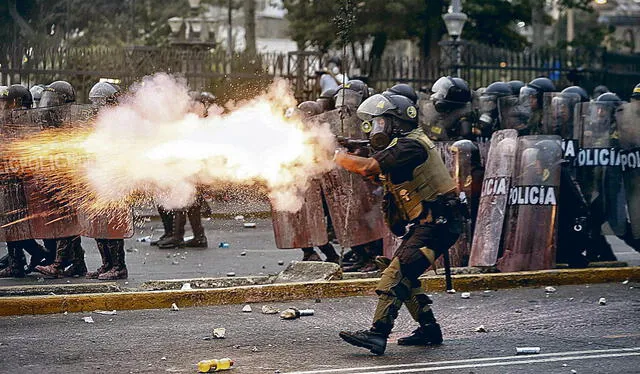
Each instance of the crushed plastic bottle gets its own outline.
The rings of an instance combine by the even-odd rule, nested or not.
[[[310,316],[314,315],[314,310],[312,309],[305,309],[299,310],[296,308],[289,308],[280,313],[280,317],[283,319],[291,320],[292,319],[296,319],[305,316]]]
[[[207,373],[231,369],[234,363],[230,358],[223,358],[221,359],[203,360],[197,363],[199,373]]]
[[[227,242],[220,242],[218,247],[221,248],[229,248],[230,246],[231,245]]]

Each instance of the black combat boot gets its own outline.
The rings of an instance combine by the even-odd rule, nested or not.
[[[164,242],[168,241],[173,235],[173,211],[168,211],[158,205],[158,210],[163,226],[164,233],[160,236],[158,240],[151,241],[150,245],[157,246]]]
[[[412,346],[416,346],[437,345],[442,343],[443,341],[442,333],[439,324],[435,322],[427,324],[421,326],[417,329],[413,331],[411,335],[406,337],[401,338],[397,340],[398,345]]]
[[[102,260],[102,265],[95,271],[91,272],[87,272],[86,278],[91,279],[98,279],[99,275],[100,275],[108,271],[112,268],[112,263],[111,254],[107,247],[106,248],[106,243],[108,243],[108,240],[102,239],[96,239],[97,246]]]
[[[23,252],[21,247],[14,245],[14,243],[8,242],[8,247],[7,266],[0,271],[0,278],[7,278],[9,277],[22,278],[26,276],[25,272],[25,268],[26,260]]]
[[[105,250],[109,251],[112,261],[112,267],[108,271],[98,275],[98,280],[109,280],[126,279],[128,276],[128,272],[125,261],[124,239],[115,239],[113,240],[109,240],[105,245]]]
[[[177,210],[173,212],[173,227],[172,231],[173,235],[165,240],[163,240],[158,243],[158,247],[161,249],[169,249],[178,248],[184,246],[184,238],[186,219],[186,212],[183,210]]]
[[[334,263],[339,264],[340,258],[340,257],[336,252],[332,244],[331,243],[327,243],[327,244],[320,246],[319,249],[325,254],[326,258],[325,262],[330,262]]]
[[[87,268],[85,260],[85,252],[81,245],[81,238],[78,236],[72,238],[71,245],[71,249],[72,257],[71,264],[63,273],[64,276],[69,277],[84,277],[87,273]]]
[[[35,271],[39,272],[48,277],[59,278],[64,276],[64,267],[69,263],[73,256],[73,242],[74,238],[81,239],[78,237],[68,237],[64,238],[61,238],[50,240],[44,244],[50,246],[51,246],[55,240],[56,252],[55,258],[52,264],[45,266],[39,265],[35,267]]]
[[[202,224],[200,204],[196,204],[189,208],[187,213],[189,221],[194,237],[184,243],[184,247],[203,248],[207,248],[208,244],[207,239],[205,235],[205,230]]]
[[[346,331],[340,331],[339,336],[348,343],[352,345],[369,349],[373,354],[380,355],[384,354],[386,349],[388,334],[377,332],[372,329],[370,330],[364,330],[352,332]]]
[[[30,254],[30,258],[28,266],[26,268],[26,274],[33,272],[36,266],[41,265],[48,265],[52,263],[54,259],[54,254],[49,252],[42,246],[32,239],[20,241],[22,248]]]

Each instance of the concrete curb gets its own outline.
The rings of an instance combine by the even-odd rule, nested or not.
[[[276,284],[182,291],[178,290],[162,291],[102,293],[75,295],[43,296],[24,296],[0,298],[0,316],[62,313],[67,312],[83,312],[97,310],[128,310],[169,308],[173,302],[180,307],[205,306],[230,304],[278,302],[289,300],[373,295],[378,279],[364,279],[302,283]],[[478,291],[478,290],[577,284],[620,282],[625,280],[640,281],[640,267],[556,270],[535,271],[512,273],[454,275],[454,287],[459,291]],[[425,288],[430,291],[444,291],[444,276],[428,276],[421,279]]]

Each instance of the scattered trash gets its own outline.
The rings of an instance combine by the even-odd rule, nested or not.
[[[138,249],[136,248],[127,248],[126,251],[127,252],[131,253],[134,252],[138,252]]]
[[[68,315],[68,312],[66,311],[62,314],[64,315]]]
[[[99,310],[94,310],[93,313],[104,315],[115,315],[117,314],[116,310],[109,311]]]
[[[234,277],[236,275],[235,272],[229,272],[225,275],[228,277]]]
[[[202,340],[209,341],[213,339],[211,336],[205,336],[207,337],[203,337]]]
[[[451,294],[455,294],[456,292],[456,290],[454,289],[453,289],[446,290],[446,293]]]
[[[573,374],[577,373],[577,371],[573,369],[572,368],[571,373]]]
[[[316,298],[318,299],[315,299],[315,303],[321,303],[321,299],[320,298]]]
[[[487,332],[487,330],[484,325],[482,325],[478,326],[475,330],[476,332],[485,333]]]
[[[469,299],[471,297],[471,293],[469,292],[465,292],[461,293],[461,298],[464,299]]]
[[[179,310],[178,306],[174,303],[172,303],[170,310],[173,311],[179,311]]]
[[[244,220],[244,216],[242,215],[238,215],[233,219],[238,220]]]
[[[516,311],[515,309],[515,313],[522,313],[522,310],[517,309]]]
[[[179,261],[175,260],[173,260],[172,263],[172,265],[179,265]]]
[[[256,223],[249,223],[247,222],[243,224],[243,227],[246,228],[256,228]]]
[[[601,305],[606,305],[607,301],[606,298],[602,297],[603,298],[600,298],[598,302],[600,306]]]
[[[256,347],[258,346],[254,346],[252,349],[252,352],[257,352],[260,350]]]
[[[113,319],[109,319],[108,322],[113,322]]]
[[[151,236],[144,236],[146,237],[141,237],[135,240],[138,242],[150,242],[151,240]]]
[[[629,280],[626,280],[621,283],[624,285],[625,285],[629,283]]]
[[[556,289],[555,288],[551,286],[547,286],[546,288],[545,286],[545,292],[548,293],[555,293],[556,291]]]
[[[229,358],[223,358],[221,359],[203,360],[197,363],[199,373],[208,373],[217,371],[226,370],[230,369],[235,363]]]
[[[189,283],[184,283],[181,288],[182,291],[191,290],[192,290],[191,284]]]
[[[221,248],[229,248],[230,246],[231,245],[227,242],[220,242],[218,247]]]
[[[280,312],[279,309],[266,305],[264,305],[261,310],[263,314],[276,314]]]
[[[540,353],[540,347],[516,347],[516,354],[524,355],[527,354],[536,354]]]
[[[278,263],[278,265],[282,266],[283,264],[284,266],[284,261],[283,260],[279,260]]]
[[[244,251],[240,253],[240,256],[246,256],[247,252],[245,251]]]
[[[126,281],[125,280],[124,285],[128,285],[129,283],[130,282]]]
[[[160,358],[162,359],[160,360],[164,360],[168,359],[164,356]]]
[[[187,258],[184,256],[180,256],[180,259],[184,260]]]
[[[307,309],[299,310],[295,308],[288,308],[281,313],[280,316],[283,319],[291,320],[292,319],[296,319],[305,316],[310,316],[314,315],[314,310],[312,309]]]
[[[225,339],[226,329],[221,327],[222,328],[214,328],[213,331],[213,337],[216,339]]]
[[[94,323],[94,321],[92,317],[90,316],[86,317],[83,317],[84,322],[89,323]]]
[[[247,304],[247,305],[244,306],[242,310],[243,312],[248,313],[252,312],[252,310],[251,306]]]
[[[575,299],[572,297],[568,299],[568,301],[572,301]]]

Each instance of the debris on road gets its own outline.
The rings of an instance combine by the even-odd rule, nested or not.
[[[256,223],[253,223],[245,222],[243,225],[244,228],[256,228]]]
[[[235,215],[235,220],[244,220],[244,216],[242,215],[237,215],[236,217]]]
[[[540,347],[516,347],[516,354],[522,355],[531,354],[536,354],[540,353]]]
[[[461,298],[464,299],[469,299],[471,297],[471,293],[469,292],[465,292],[461,293]]]
[[[601,305],[606,305],[607,302],[606,298],[602,297],[601,297],[598,302],[600,306]]]
[[[179,261],[175,260],[173,260],[172,263],[172,265],[179,265]]]
[[[477,332],[484,333],[488,332],[484,325],[482,325],[478,326],[475,330]]]
[[[221,359],[203,360],[197,363],[199,373],[208,373],[218,371],[227,370],[231,368],[235,363],[229,358],[223,358]]]
[[[451,294],[455,294],[456,292],[456,290],[452,288],[453,289],[450,289],[446,290],[446,293]]]
[[[161,356],[161,360],[163,360],[163,361],[167,359],[164,355],[162,358]]]
[[[310,316],[314,315],[314,310],[312,309],[305,309],[299,310],[296,308],[288,308],[281,313],[280,316],[283,319],[291,320],[292,319],[296,319],[305,316]]]
[[[278,263],[278,265],[282,265],[280,266],[284,265],[284,261],[283,260],[279,260]]]
[[[242,312],[248,313],[252,312],[252,309],[250,305],[248,304],[246,305],[242,308]]]
[[[92,317],[90,316],[86,317],[83,317],[84,322],[89,323],[94,323],[94,321]]]
[[[629,283],[629,280],[626,280],[621,283],[624,285],[625,285]]]
[[[173,311],[179,311],[179,310],[178,306],[174,303],[172,303],[170,310]]]
[[[93,313],[104,315],[115,315],[117,314],[116,310],[109,311],[99,310],[94,310]]]
[[[546,288],[545,286],[545,292],[548,293],[555,293],[556,291],[556,289],[555,288],[551,286],[547,286]]]
[[[226,329],[221,327],[219,328],[214,328],[213,331],[213,337],[216,339],[225,339]]]
[[[279,313],[279,309],[266,305],[264,305],[261,310],[263,314],[275,314]]]
[[[259,348],[258,350],[257,346],[255,346],[252,348],[252,352],[259,352]]]
[[[138,249],[136,248],[127,248],[126,251],[127,252],[131,253],[134,252],[138,252]]]
[[[151,236],[144,236],[146,237],[141,237],[135,240],[138,242],[150,242],[151,240]]]
[[[181,291],[191,290],[194,288],[192,288],[190,283],[184,283],[181,288]]]
[[[247,252],[246,251],[242,251],[240,254],[240,256],[246,256],[247,254]]]
[[[237,274],[234,272],[229,272],[225,275],[228,277],[233,277]]]
[[[229,248],[230,246],[231,245],[227,242],[220,242],[218,247],[221,248]]]

